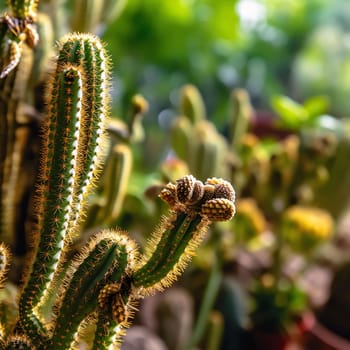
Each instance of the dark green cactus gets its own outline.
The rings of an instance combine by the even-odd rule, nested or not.
[[[232,107],[230,122],[230,141],[232,150],[236,151],[241,146],[242,140],[248,129],[250,121],[252,120],[253,115],[253,111],[247,91],[240,89],[233,90],[231,95]]]
[[[86,338],[86,329],[93,333],[91,349],[117,348],[133,316],[138,299],[169,286],[183,271],[212,221],[228,221],[234,214],[235,193],[231,185],[222,179],[210,178],[204,183],[189,175],[167,185],[160,194],[161,199],[170,205],[171,213],[163,219],[151,236],[145,256],[140,253],[135,243],[124,233],[119,230],[103,230],[93,235],[73,261],[67,261],[74,237],[79,235],[83,219],[87,212],[88,198],[96,186],[107,151],[107,119],[109,108],[109,59],[98,37],[86,34],[68,34],[59,42],[59,53],[47,87],[47,115],[42,131],[42,145],[34,206],[36,224],[33,230],[33,251],[30,263],[25,274],[24,283],[19,299],[19,315],[17,325],[11,334],[4,336],[0,333],[0,346],[4,349],[67,349],[74,347]],[[6,246],[0,245],[0,279],[3,283],[3,276],[8,267]],[[111,202],[108,206],[111,218],[119,211],[117,204]],[[143,110],[136,101],[134,113],[136,119]],[[112,151],[126,155],[122,145],[118,145]]]

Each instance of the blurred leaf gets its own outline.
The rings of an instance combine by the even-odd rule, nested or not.
[[[277,113],[279,115],[280,121],[279,125],[283,126],[287,128],[295,129],[299,129],[308,119],[309,115],[307,110],[301,105],[286,96],[279,95],[275,95],[272,99],[271,103],[274,109]]]
[[[305,100],[303,104],[304,107],[307,111],[309,115],[309,121],[314,119],[327,112],[330,104],[329,97],[325,95],[319,95],[317,96],[311,97]]]

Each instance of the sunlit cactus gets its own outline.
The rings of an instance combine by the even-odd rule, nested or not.
[[[231,102],[232,106],[231,115],[229,121],[230,125],[229,126],[230,140],[232,150],[236,151],[241,146],[242,140],[248,129],[253,116],[253,109],[250,103],[250,99],[248,94],[246,90],[242,89],[236,89],[232,91],[231,98]]]
[[[12,326],[13,331],[8,334],[0,331],[0,349],[68,349],[79,345],[86,335],[86,329],[90,329],[93,334],[90,346],[94,349],[118,348],[136,310],[137,300],[171,285],[183,271],[213,221],[225,221],[231,219],[235,212],[235,193],[230,183],[218,178],[210,178],[204,183],[189,175],[165,186],[159,197],[171,206],[171,213],[163,218],[151,236],[145,256],[126,232],[117,229],[105,229],[92,235],[72,262],[67,260],[73,241],[80,233],[88,207],[90,195],[96,188],[108,150],[107,134],[109,107],[109,59],[103,45],[97,37],[89,34],[73,34],[66,35],[58,44],[58,54],[46,90],[46,116],[42,130],[42,141],[34,204],[35,223],[32,234],[33,248],[30,263],[25,271],[24,284],[19,296],[19,314],[17,324]],[[110,163],[106,168],[108,175],[103,181],[106,213],[102,220],[105,224],[114,222],[119,213],[126,182],[131,170],[131,156],[128,142],[140,139],[135,133],[141,117],[148,105],[140,95],[133,98],[131,122],[124,135],[111,148],[108,159]],[[0,281],[3,285],[9,265],[9,253],[5,245],[0,245]],[[117,136],[110,131],[110,138]]]
[[[198,89],[194,86],[189,84],[182,87],[180,94],[180,114],[186,116],[193,125],[200,120],[206,119],[206,108],[202,97]]]

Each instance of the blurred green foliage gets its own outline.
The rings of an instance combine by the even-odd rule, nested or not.
[[[145,148],[151,154],[150,165],[163,155],[166,133],[159,133],[159,128],[168,130],[176,114],[175,109],[178,104],[180,87],[189,83],[197,86],[203,95],[208,111],[208,119],[213,122],[222,130],[227,124],[227,100],[231,90],[237,87],[247,89],[255,109],[274,110],[270,100],[276,95],[285,95],[299,103],[316,95],[327,95],[329,99],[328,113],[337,116],[348,116],[350,109],[350,101],[347,97],[350,89],[348,44],[350,27],[348,17],[350,6],[348,0],[219,0],[176,0],[170,1],[148,0],[127,0],[124,12],[98,32],[108,44],[114,66],[113,113],[119,116],[124,115],[131,98],[135,93],[141,93],[149,102],[151,107],[144,123],[149,130]],[[42,3],[64,2],[69,9],[77,1],[56,0],[47,0]],[[6,1],[0,0],[0,5]]]
[[[146,146],[147,151],[153,150],[151,161],[158,159],[164,149],[165,135],[159,132],[159,128],[168,130],[176,114],[174,107],[178,105],[180,86],[190,83],[198,87],[203,95],[208,111],[208,119],[212,121],[222,130],[227,124],[227,100],[231,89],[239,87],[247,89],[257,110],[266,109],[272,111],[271,100],[276,94],[287,96],[299,102],[316,95],[329,95],[329,107],[327,112],[337,116],[346,116],[350,108],[346,95],[350,88],[346,72],[348,68],[346,46],[348,24],[346,18],[347,1],[337,0],[330,2],[326,0],[220,0],[175,0],[170,2],[155,0],[129,0],[125,10],[120,17],[106,28],[102,38],[108,42],[115,67],[114,114],[122,115],[132,95],[137,92],[143,94],[150,103],[151,108],[145,120],[145,127],[150,130]],[[332,40],[321,40],[324,29],[333,31]],[[337,79],[332,79],[332,74],[336,74]]]
[[[116,72],[124,78],[118,84],[120,99],[125,104],[130,95],[137,90],[148,98],[155,114],[169,106],[169,101],[174,104],[178,87],[188,82],[199,86],[205,97],[210,110],[216,109],[216,122],[223,125],[225,118],[224,102],[227,96],[227,90],[238,86],[247,88],[257,105],[267,108],[269,99],[275,93],[292,94],[295,83],[293,76],[294,62],[302,52],[317,28],[332,22],[337,15],[336,6],[345,1],[337,0],[330,3],[324,0],[312,0],[308,1],[294,0],[285,1],[279,0],[224,0],[220,1],[208,0],[177,0],[170,2],[129,0],[126,10],[116,22],[109,26],[104,34],[104,39],[110,43],[109,48],[116,60]]]
[[[212,93],[213,99],[219,96],[225,90],[215,91],[218,84],[214,82],[225,63],[233,67],[233,55],[236,49],[235,45],[239,40],[239,25],[238,16],[234,9],[234,5],[236,1],[226,0],[220,2],[209,0],[177,0],[169,2],[152,0],[146,2],[138,0],[130,0],[124,13],[116,22],[109,26],[104,34],[104,39],[110,43],[109,47],[116,62],[116,73],[122,78],[118,86],[125,102],[133,91],[139,91],[149,100],[154,112],[159,112],[169,105],[169,93],[187,82],[193,82],[208,92]]]

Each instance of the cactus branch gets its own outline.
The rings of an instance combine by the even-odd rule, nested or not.
[[[34,235],[38,244],[31,272],[26,283],[20,302],[21,319],[28,332],[36,334],[41,323],[37,321],[35,327],[32,320],[39,317],[34,315],[33,310],[44,298],[50,291],[50,286],[54,278],[59,272],[60,263],[59,259],[63,256],[83,217],[86,199],[96,181],[104,154],[103,150],[105,123],[108,106],[107,90],[109,85],[108,78],[108,61],[103,47],[96,37],[89,35],[69,34],[61,41],[60,50],[56,67],[51,79],[47,96],[48,112],[48,117],[44,131],[46,141],[43,147],[40,163],[41,170],[38,182],[38,191],[36,209],[38,220],[38,226]]]
[[[135,243],[122,233],[118,231],[113,231],[105,230],[93,237],[83,251],[72,265],[63,284],[62,295],[55,308],[56,312],[55,327],[52,338],[50,341],[50,347],[57,349],[67,349],[72,342],[80,324],[86,317],[92,314],[97,310],[105,310],[109,303],[109,297],[116,291],[105,289],[112,285],[117,287],[124,288],[126,293],[131,293],[127,284],[122,282],[130,273],[138,258],[138,256]],[[115,318],[118,320],[118,314]]]
[[[140,268],[133,274],[134,283],[136,287],[143,288],[146,294],[157,289],[161,290],[171,284],[184,269],[193,254],[195,249],[202,240],[209,224],[213,221],[222,221],[229,220],[234,214],[235,210],[234,203],[235,195],[232,186],[224,180],[215,178],[209,179],[204,184],[190,175],[177,180],[176,184],[169,183],[160,194],[161,198],[171,206],[172,212],[168,217],[164,218],[162,223],[154,233],[149,242],[147,253]]]

